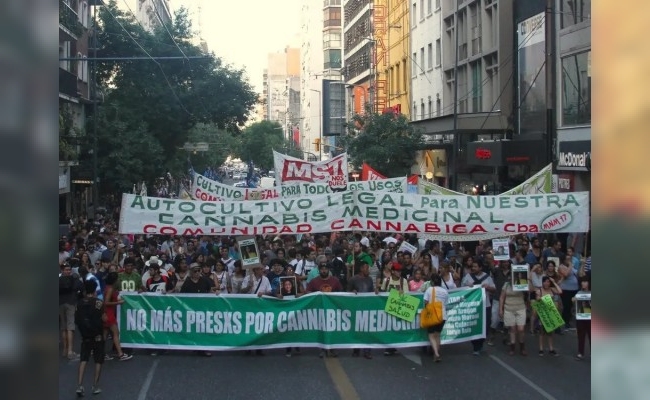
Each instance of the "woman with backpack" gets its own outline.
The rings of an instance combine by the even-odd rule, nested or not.
[[[437,310],[436,313],[441,313],[435,317],[442,322],[440,322],[427,328],[428,337],[434,352],[434,362],[438,363],[442,360],[440,355],[441,341],[440,336],[447,317],[446,305],[449,295],[447,290],[442,285],[442,278],[437,274],[432,274],[431,281],[432,286],[427,289],[423,297],[425,309],[429,303],[434,303],[434,308]],[[437,302],[438,307],[435,306]]]

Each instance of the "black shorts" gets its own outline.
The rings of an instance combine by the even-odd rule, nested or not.
[[[81,344],[80,361],[88,362],[90,358],[91,352],[93,355],[93,359],[96,364],[103,364],[105,356],[105,343],[104,339],[98,340],[95,338],[83,338]]]
[[[445,321],[444,321],[440,324],[438,324],[427,328],[427,332],[430,333],[440,333],[442,330],[445,324]]]

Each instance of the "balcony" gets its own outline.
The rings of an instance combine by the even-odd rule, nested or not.
[[[59,68],[59,93],[63,94],[72,98],[76,98],[79,97],[77,86],[77,76],[73,73],[62,68]]]
[[[63,34],[60,39],[67,40],[77,40],[83,33],[84,28],[79,19],[77,12],[71,8],[67,2],[63,0],[59,0],[59,26],[60,34]]]

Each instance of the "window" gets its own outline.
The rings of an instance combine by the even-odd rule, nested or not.
[[[440,66],[441,64],[441,43],[440,39],[437,39],[436,42],[436,66]]]
[[[413,3],[412,8],[412,27],[415,27],[417,24],[417,3]]]
[[[79,51],[76,56],[79,60],[77,60],[77,75],[78,79],[83,81],[83,71],[84,63],[82,59],[81,61],[82,55]]]
[[[417,120],[417,106],[415,102],[413,104],[413,119],[416,120]]]
[[[432,69],[433,67],[433,47],[431,43],[429,43],[428,46],[427,51],[428,49],[427,58],[427,67],[428,69]]]
[[[417,57],[417,53],[413,53],[412,60],[411,58],[412,70],[412,77],[415,78],[417,74],[417,69],[416,65],[417,61],[416,62]]]
[[[421,98],[421,119],[425,119],[425,109],[423,100]]]
[[[437,116],[441,116],[441,101],[438,97],[436,100],[436,114]]]
[[[435,5],[435,9],[438,10],[441,8],[440,1],[441,0],[436,0]]]
[[[332,47],[340,48],[342,43],[341,40],[341,33],[339,32],[329,32],[324,34],[323,39],[323,44],[325,49]]]
[[[591,19],[591,0],[560,0],[560,6],[561,28],[565,28]]]
[[[423,74],[424,72],[423,66],[425,65],[425,51],[423,46],[420,50],[420,68],[419,68],[421,73]]]
[[[341,49],[330,49],[324,51],[324,69],[337,68],[341,68]]]
[[[431,15],[432,13],[432,0],[427,0],[427,15]]]
[[[589,68],[590,51],[576,54],[562,58],[562,85],[561,92],[562,114],[562,126],[591,124],[591,74]]]
[[[472,112],[482,112],[482,80],[481,61],[479,60],[471,65],[472,81]]]
[[[420,20],[423,21],[424,19],[424,0],[420,0]]]
[[[396,95],[400,95],[401,93],[400,80],[401,79],[400,72],[400,65],[398,62],[395,67],[395,72],[396,70],[394,82],[395,94]]]
[[[432,118],[433,117],[432,112],[432,101],[429,95],[428,104],[428,118]]]
[[[337,26],[341,26],[341,9],[337,7],[335,8],[329,8],[324,11],[324,27]]]

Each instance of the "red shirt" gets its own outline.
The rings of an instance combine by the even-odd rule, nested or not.
[[[342,292],[343,290],[339,280],[335,277],[331,276],[325,279],[324,279],[319,276],[310,281],[306,289],[307,292]]]

